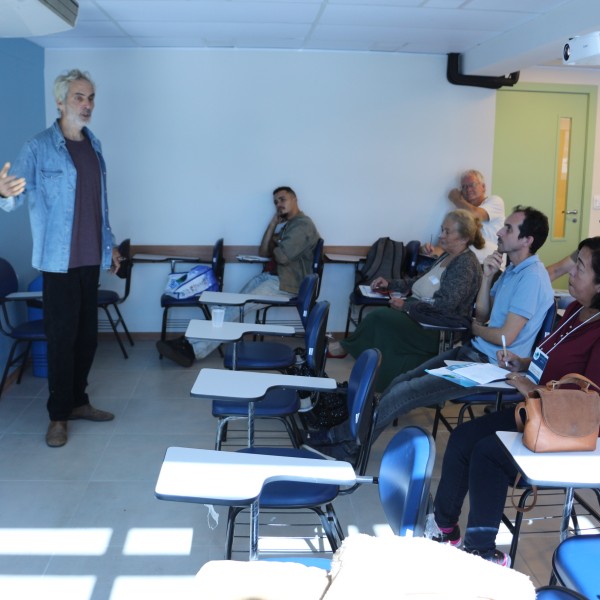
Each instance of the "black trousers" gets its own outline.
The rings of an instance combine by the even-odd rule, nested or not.
[[[491,556],[496,548],[495,541],[501,521],[509,485],[513,483],[518,471],[496,435],[497,431],[517,431],[514,408],[488,414],[462,424],[451,433],[444,456],[441,477],[435,498],[434,509],[436,523],[441,527],[451,527],[458,522],[464,500],[468,492],[470,506],[464,545],[465,549],[471,552],[476,551],[483,557]]]
[[[66,421],[73,408],[89,403],[86,392],[88,375],[92,365],[97,347],[98,331],[98,319],[97,296],[99,280],[99,266],[87,266],[70,269],[65,273],[43,272],[43,297],[44,323],[48,346],[48,373],[49,395],[47,405],[50,421]]]

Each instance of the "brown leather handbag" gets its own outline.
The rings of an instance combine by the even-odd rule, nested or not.
[[[595,451],[600,425],[600,388],[590,380],[580,374],[570,373],[560,379],[547,382],[545,386],[537,387],[529,393],[524,402],[519,403],[514,411],[518,426],[522,423],[521,411],[527,413],[523,433],[523,443],[528,449],[537,452]],[[577,384],[579,389],[562,388],[567,384]]]

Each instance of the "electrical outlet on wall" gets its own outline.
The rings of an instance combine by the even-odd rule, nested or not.
[[[593,209],[596,210],[600,210],[600,195],[596,194],[597,195],[593,195]]]

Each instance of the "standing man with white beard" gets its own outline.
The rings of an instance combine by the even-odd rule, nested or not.
[[[471,248],[481,263],[497,249],[496,234],[503,227],[505,216],[505,209],[503,199],[496,195],[488,196],[484,177],[482,173],[473,168],[462,173],[460,179],[460,188],[452,188],[448,194],[448,198],[456,208],[467,210],[482,222],[482,233],[486,243],[482,249]],[[430,242],[422,245],[422,252],[426,255],[442,255],[442,249],[438,246],[433,246]]]
[[[32,266],[43,273],[43,294],[44,324],[48,345],[48,373],[49,395],[47,404],[50,420],[46,438],[49,447],[61,447],[67,442],[67,420],[110,421],[115,415],[92,407],[86,392],[88,375],[92,365],[97,345],[98,318],[97,297],[100,268],[117,272],[120,259],[109,224],[106,187],[106,170],[100,143],[87,127],[95,105],[95,85],[88,74],[74,69],[54,80],[54,94],[59,114],[55,123],[26,143],[12,168],[7,162],[0,172],[0,208],[10,212],[28,201],[33,241]]]

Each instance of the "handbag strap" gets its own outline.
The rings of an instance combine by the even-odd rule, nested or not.
[[[533,509],[537,502],[537,498],[538,490],[537,486],[533,485],[531,486],[533,495],[533,499],[529,506],[520,507],[516,504],[515,499],[515,491],[521,478],[521,474],[520,473],[516,476],[511,495],[511,500],[513,508],[519,512],[523,513],[528,512]]]
[[[600,388],[593,381],[582,375],[575,373],[568,373],[559,380],[552,380],[546,383],[546,389],[552,390],[563,385],[572,383],[578,385],[583,390],[587,392],[591,392],[590,387],[591,387],[600,392]]]
[[[519,402],[515,407],[515,419],[518,433],[524,433],[524,421],[521,415],[521,410],[524,410],[526,413],[526,406],[525,402]]]

